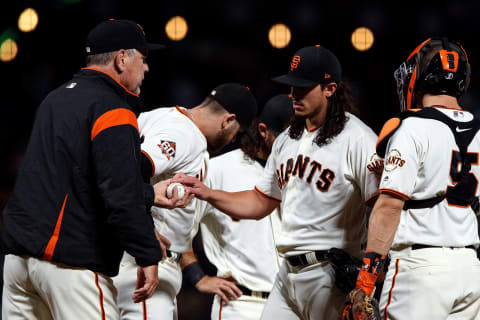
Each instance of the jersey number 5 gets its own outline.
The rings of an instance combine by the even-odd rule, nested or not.
[[[450,172],[450,176],[451,180],[454,185],[458,184],[462,179],[462,159],[460,151],[452,151],[452,155]],[[474,174],[470,171],[462,184],[464,183],[468,184],[462,188],[462,198],[467,199],[473,199],[477,191],[478,185],[478,180]],[[478,160],[479,156],[478,153],[466,153],[466,162],[472,165],[478,165]],[[457,200],[454,198],[447,198],[448,204],[453,206],[468,207],[469,205],[465,205],[465,202]],[[453,191],[454,186],[448,186],[446,191]]]

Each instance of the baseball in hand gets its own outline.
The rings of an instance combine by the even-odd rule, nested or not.
[[[172,198],[173,196],[173,189],[177,187],[178,199],[182,199],[183,198],[185,194],[185,190],[183,184],[179,183],[172,183],[167,187],[166,194],[168,198]]]

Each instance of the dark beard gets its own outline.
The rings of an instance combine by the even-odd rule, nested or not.
[[[228,134],[223,131],[222,131],[217,134],[213,140],[214,141],[209,141],[207,144],[207,150],[212,156],[219,152],[223,148],[229,143],[227,136],[227,135]]]

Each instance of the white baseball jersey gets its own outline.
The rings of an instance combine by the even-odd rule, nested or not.
[[[209,156],[207,150],[207,142],[205,137],[182,107],[162,108],[140,114],[138,121],[140,135],[145,137],[141,147],[142,151],[151,159],[154,172],[153,182],[168,179],[181,172],[191,176],[195,176],[201,180],[205,178]],[[152,214],[157,231],[170,240],[171,244],[170,250],[182,253],[191,250],[191,232],[193,228],[195,209],[195,201],[193,201],[185,208],[167,209],[152,207]]]
[[[365,203],[376,194],[378,181],[374,173],[378,159],[375,152],[376,134],[356,117],[347,112],[348,119],[342,132],[326,145],[319,148],[313,141],[318,131],[309,132],[306,128],[300,139],[291,139],[286,131],[279,135],[275,141],[262,178],[256,185],[257,191],[281,201],[282,232],[276,247],[288,256],[315,250],[326,250],[333,247],[342,248],[355,254],[359,253],[360,245],[365,235]]]
[[[199,218],[201,222],[202,237],[204,249],[209,261],[217,267],[219,277],[232,277],[240,284],[254,291],[260,291],[269,292],[272,288],[275,276],[278,271],[280,262],[275,246],[275,236],[280,230],[273,230],[281,226],[277,209],[270,215],[260,220],[235,220],[210,205],[205,201],[200,201]],[[263,171],[263,167],[257,162],[247,157],[239,148],[227,153],[211,159],[206,183],[210,188],[223,190],[229,192],[234,192],[252,189]]]
[[[381,180],[380,191],[397,195],[405,199],[426,199],[434,197],[441,192],[445,192],[448,186],[452,186],[458,182],[453,180],[456,174],[460,173],[461,165],[458,161],[459,150],[453,134],[447,125],[437,120],[410,117],[402,121],[401,126],[390,139],[387,148],[384,171]],[[401,245],[421,244],[439,246],[466,246],[479,243],[476,216],[470,207],[464,208],[448,204],[446,199],[432,208],[410,209],[402,212],[399,225],[393,242],[392,249]],[[471,158],[471,171],[476,177],[480,177],[480,172],[478,154],[480,150],[480,138],[478,133],[468,148],[468,153]],[[436,108],[452,119],[461,122],[470,122],[474,118],[470,112],[450,109]],[[478,197],[479,191],[477,186],[476,194]]]

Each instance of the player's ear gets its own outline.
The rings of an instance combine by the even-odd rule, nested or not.
[[[236,119],[236,115],[232,113],[228,113],[223,114],[223,117],[221,127],[223,129],[229,128],[230,126],[235,125]]]
[[[331,82],[331,83],[326,84],[323,86],[323,90],[325,94],[326,97],[328,98],[332,97],[336,90],[338,86],[337,85],[335,82]]]
[[[126,68],[128,60],[128,55],[125,49],[121,49],[115,54],[114,61],[114,66],[117,72],[120,73],[124,72]]]
[[[268,138],[268,128],[264,123],[260,122],[261,123],[258,123],[257,129],[261,137],[265,140]]]

